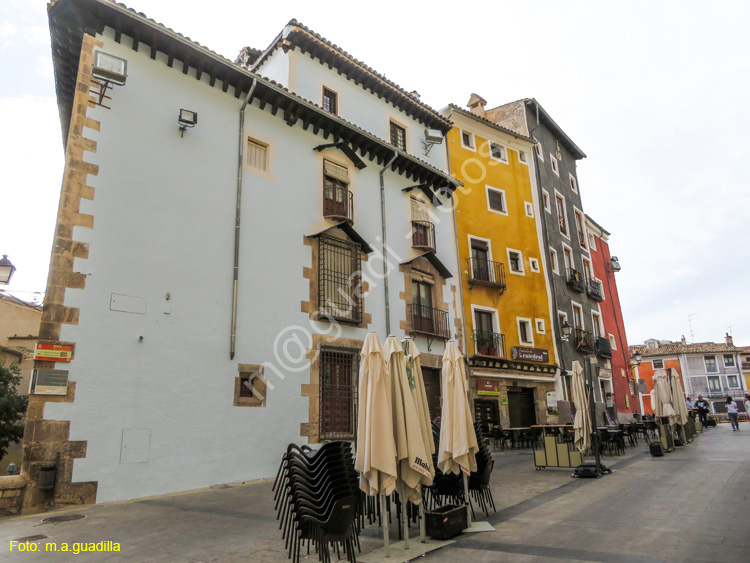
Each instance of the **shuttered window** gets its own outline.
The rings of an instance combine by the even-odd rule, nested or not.
[[[326,176],[333,178],[342,182],[348,185],[349,181],[348,169],[344,167],[327,160],[324,160],[324,172]]]
[[[246,161],[248,166],[264,171],[268,170],[268,145],[254,140],[248,137],[247,154],[247,159]]]
[[[411,196],[411,215],[412,221],[430,221],[430,216],[428,203],[419,197]]]
[[[488,202],[490,209],[502,212],[506,212],[505,200],[504,193],[498,190],[487,188]]]

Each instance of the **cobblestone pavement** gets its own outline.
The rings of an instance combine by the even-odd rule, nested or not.
[[[643,441],[624,456],[604,459],[615,472],[597,480],[575,480],[567,470],[535,470],[530,450],[497,452],[492,488],[497,510],[487,518],[497,531],[460,536],[454,544],[425,556],[425,562],[484,561],[713,561],[750,561],[750,425],[743,424],[741,432],[732,432],[727,424],[706,432],[693,443],[661,458],[651,458]],[[85,514],[83,519],[55,524],[41,524],[51,513],[0,520],[0,561],[52,561],[104,560],[108,561],[277,562],[287,561],[274,510],[268,480],[128,502],[98,505],[54,514]],[[46,543],[100,542],[108,540],[120,543],[120,553],[69,555],[44,551]],[[48,537],[37,540],[38,551],[31,553],[9,552],[9,541],[40,534]],[[380,530],[371,526],[362,532],[362,553],[381,547]],[[394,523],[390,536],[398,536]],[[318,561],[313,555],[307,561]]]

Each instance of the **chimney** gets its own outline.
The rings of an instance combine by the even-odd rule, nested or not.
[[[725,341],[727,346],[734,346],[733,343],[733,337],[726,333],[725,337]]]
[[[472,93],[469,101],[467,105],[471,113],[472,113],[481,117],[485,117],[485,107],[488,102],[476,93]]]

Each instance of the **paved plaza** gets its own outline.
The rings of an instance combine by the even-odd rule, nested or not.
[[[495,528],[494,532],[461,535],[455,543],[424,556],[424,562],[485,561],[692,561],[745,562],[750,560],[750,425],[743,423],[741,432],[732,432],[728,424],[699,435],[693,443],[661,458],[649,457],[645,443],[628,449],[625,456],[604,459],[615,472],[600,479],[572,480],[569,471],[559,469],[535,470],[531,450],[496,452],[493,491],[497,512],[486,518]],[[54,524],[40,522],[52,513],[0,520],[0,561],[68,561],[81,560],[227,562],[233,561],[278,562],[287,561],[274,513],[270,480],[121,503],[99,505],[54,513],[86,515],[80,519]],[[120,543],[120,553],[69,555],[44,551],[47,543],[101,542],[107,540]],[[9,552],[9,541],[36,535],[48,536],[37,541],[38,551],[31,553]],[[381,547],[380,530],[371,526],[362,531],[362,554]],[[395,522],[391,529],[392,538],[397,535]],[[318,561],[312,555],[306,561]]]

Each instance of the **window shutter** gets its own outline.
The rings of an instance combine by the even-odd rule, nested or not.
[[[416,197],[411,196],[411,209],[412,221],[430,221],[429,211],[427,202]]]
[[[349,184],[349,177],[347,168],[326,160],[324,162],[324,173],[328,176],[341,181],[345,183],[345,184]]]
[[[500,192],[493,190],[488,190],[489,198],[489,203],[491,208],[498,211],[505,211],[504,200],[502,192]]]
[[[249,139],[248,138],[247,164],[251,167],[261,170],[267,170],[267,156],[268,146]]]

